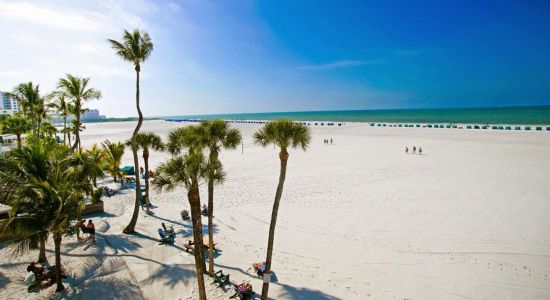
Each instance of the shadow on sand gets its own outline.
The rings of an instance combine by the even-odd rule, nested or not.
[[[284,291],[282,295],[284,298],[293,299],[310,299],[333,300],[343,299],[342,298],[338,298],[334,296],[326,294],[320,291],[306,288],[298,288],[283,284],[279,283],[271,283],[283,287]]]
[[[142,282],[146,284],[151,284],[154,282],[161,282],[173,288],[176,284],[182,283],[186,284],[192,281],[195,277],[194,265],[190,264],[173,264],[169,265],[165,264],[153,273],[147,278]]]
[[[72,292],[67,295],[71,298],[80,299],[93,299],[101,295],[100,299],[145,299],[141,293],[140,288],[127,279],[109,278],[104,278],[100,277],[87,280],[82,284],[75,287]]]
[[[4,288],[10,281],[10,279],[6,277],[0,272],[0,288]]]

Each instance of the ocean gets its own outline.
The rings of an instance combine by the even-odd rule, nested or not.
[[[550,125],[550,106],[530,106],[528,107],[496,107],[474,108],[428,109],[402,109],[325,111],[279,112],[199,115],[188,115],[167,117],[163,119],[172,120],[195,119],[258,120],[270,120],[284,118],[293,120],[308,121],[362,122],[413,123],[439,123],[462,124],[509,124]]]

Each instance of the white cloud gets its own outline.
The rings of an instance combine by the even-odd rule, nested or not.
[[[60,29],[71,30],[98,31],[103,28],[102,24],[93,20],[89,17],[74,11],[67,10],[53,9],[25,2],[10,2],[0,1],[0,17],[27,22],[38,25],[44,25]]]
[[[341,68],[347,68],[361,66],[363,65],[380,64],[384,62],[381,60],[342,60],[329,63],[312,65],[306,65],[297,67],[297,69],[302,70],[325,70]]]

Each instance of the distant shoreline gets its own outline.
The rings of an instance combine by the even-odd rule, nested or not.
[[[527,107],[503,107],[469,108],[429,109],[359,110],[333,111],[276,112],[260,113],[225,114],[195,115],[189,115],[166,117],[162,119],[213,119],[217,118],[229,120],[269,120],[283,118],[299,121],[349,122],[376,123],[409,123],[434,124],[438,123],[451,124],[507,125],[550,125],[550,106],[531,106]]]
[[[299,121],[314,122],[350,122],[373,123],[388,123],[397,124],[401,123],[430,124],[456,124],[489,125],[550,125],[550,106],[525,106],[521,107],[492,107],[470,108],[448,108],[426,109],[399,109],[365,110],[319,111],[249,113],[220,114],[186,115],[145,118],[149,120],[197,120],[218,119],[233,120],[264,121],[283,118]],[[109,122],[138,120],[134,117],[128,118],[112,118],[94,121],[92,122]]]

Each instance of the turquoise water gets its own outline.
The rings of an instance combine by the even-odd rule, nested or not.
[[[349,122],[386,122],[397,123],[401,122],[422,123],[444,123],[499,124],[550,124],[550,106],[532,106],[528,107],[509,107],[487,108],[464,108],[442,109],[410,109],[388,110],[359,110],[337,111],[320,111],[286,112],[255,113],[196,115],[166,117],[163,119],[214,119],[218,118],[222,119],[241,120],[269,120],[283,118],[306,121],[326,121]]]

